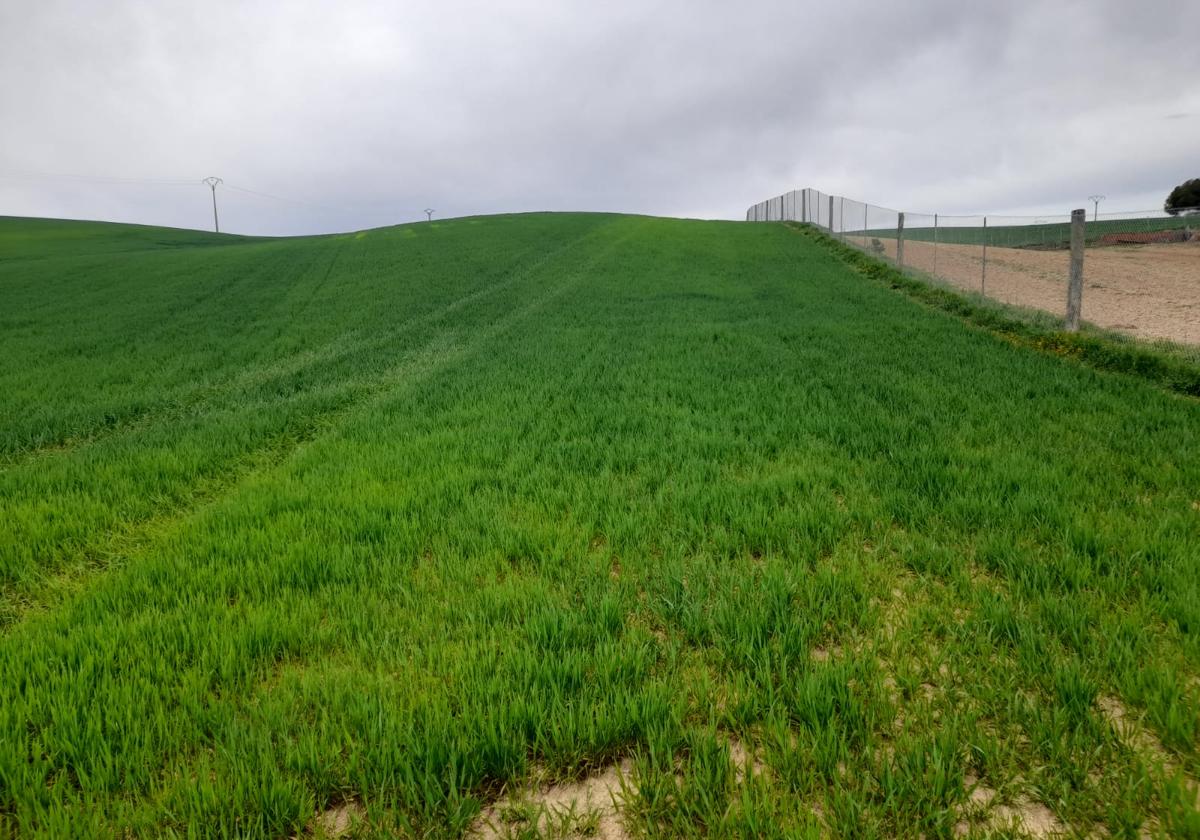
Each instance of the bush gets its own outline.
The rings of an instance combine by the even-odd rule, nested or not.
[[[1168,196],[1164,205],[1164,211],[1173,216],[1177,216],[1181,213],[1187,214],[1200,213],[1200,178],[1195,178],[1186,181],[1174,188]]]

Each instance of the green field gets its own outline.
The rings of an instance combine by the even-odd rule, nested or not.
[[[951,837],[958,831],[1200,837],[1200,401],[1014,345],[854,272],[811,235],[780,225],[684,221],[611,215],[539,214],[464,219],[313,238],[257,239],[102,224],[0,218],[0,836],[320,836],[331,808],[350,816],[350,836],[461,837],[490,802],[526,788],[527,805],[502,809],[507,835],[604,834],[583,810],[540,820],[533,785],[625,767],[624,830],[632,837]]]
[[[943,244],[981,245],[985,241],[991,246],[1002,247],[1048,249],[1064,249],[1070,246],[1070,220],[1064,213],[1064,221],[1054,223],[1028,224],[993,223],[986,229],[981,226],[959,226],[955,223],[939,225],[936,232],[932,224],[905,228],[905,238],[920,241],[936,241]],[[1188,229],[1200,231],[1200,215],[1174,217],[1121,219],[1103,219],[1093,222],[1089,216],[1085,226],[1085,242],[1090,246],[1102,244],[1100,240],[1106,235]],[[896,238],[896,228],[869,230],[867,235],[878,238]],[[862,236],[861,227],[858,231],[848,230],[847,236]]]

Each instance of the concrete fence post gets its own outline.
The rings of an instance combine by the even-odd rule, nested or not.
[[[1070,248],[1070,268],[1065,328],[1069,331],[1076,332],[1079,328],[1083,282],[1083,262],[1084,258],[1086,213],[1085,209],[1075,209],[1071,215]]]
[[[939,216],[935,212],[934,217],[934,240],[932,273],[936,276],[937,270],[937,252],[939,229]]]
[[[903,249],[904,241],[904,231],[905,215],[903,211],[898,214],[896,256],[896,262],[899,267],[903,269],[904,261]]]
[[[982,264],[981,277],[981,294],[986,295],[986,278],[987,256],[988,233],[987,228],[987,217],[985,216],[983,220]]]
[[[830,194],[829,199],[828,231],[831,235],[834,231],[833,221],[834,205],[834,197]]]

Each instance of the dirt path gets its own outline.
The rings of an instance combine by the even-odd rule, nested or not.
[[[1143,338],[1163,338],[1200,345],[1200,243],[1117,246],[1088,249],[1085,256],[1083,318],[1099,326],[1122,331]],[[1069,252],[988,247],[986,294],[1003,302],[1039,308],[1061,315],[1065,308]],[[905,241],[905,265],[936,275],[962,289],[981,291],[982,248],[978,245],[937,245],[935,271],[933,243]],[[895,259],[895,240],[880,240],[888,257]],[[847,237],[862,248],[863,238]]]

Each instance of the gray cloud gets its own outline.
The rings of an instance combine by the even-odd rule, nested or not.
[[[1191,0],[1162,0],[1148,13],[1130,14],[1128,4],[1108,1],[971,3],[932,0],[900,4],[857,2],[467,2],[160,2],[44,0],[0,7],[0,213],[99,218],[199,227],[209,224],[208,192],[197,181],[209,173],[276,199],[226,188],[220,195],[225,229],[251,233],[298,233],[348,229],[418,219],[427,205],[446,215],[545,209],[586,209],[737,218],[752,201],[802,185],[905,209],[955,212],[1068,210],[1093,191],[1108,193],[1110,209],[1159,206],[1168,188],[1196,172],[1200,125],[1185,115],[1200,112],[1200,56],[1190,41],[1200,22],[1200,6]],[[43,174],[193,181],[186,184],[19,177]]]

